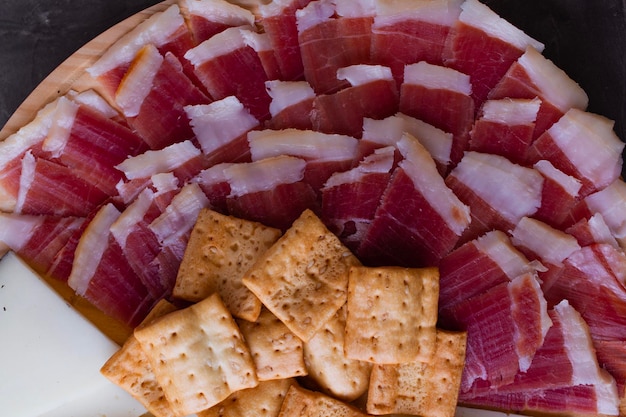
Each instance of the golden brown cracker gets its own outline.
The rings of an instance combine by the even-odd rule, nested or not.
[[[434,268],[368,267],[352,267],[350,271],[347,305],[347,315],[344,350],[349,358],[381,364],[388,364],[429,360],[435,349],[439,282],[438,270]]]
[[[309,340],[324,323],[331,318],[346,301],[348,276],[349,267],[360,263],[357,259],[321,221],[311,210],[306,210],[285,233],[257,262],[244,276],[243,282],[263,303],[272,312],[303,341]]]
[[[296,386],[291,386],[284,401],[280,412],[279,417],[318,417],[322,416],[353,417],[364,417],[367,415],[355,407],[346,403],[319,392],[312,391]]]
[[[224,303],[235,317],[254,321],[260,312],[261,303],[243,284],[241,280],[247,270],[280,236],[280,230],[268,227],[256,222],[249,221],[221,214],[209,209],[202,209],[191,233],[189,241],[180,266],[173,292],[174,297],[193,302],[200,301],[215,292],[219,293]]]

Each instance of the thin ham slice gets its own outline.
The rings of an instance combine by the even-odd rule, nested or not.
[[[190,180],[190,182],[198,184],[208,199],[212,209],[226,215],[228,213],[228,209],[227,205],[228,197],[231,193],[231,188],[225,173],[226,168],[235,164],[233,163],[220,163],[212,166],[202,171],[195,177]]]
[[[313,130],[313,124],[311,118],[311,114],[315,97],[315,93],[310,85],[307,81],[288,81],[272,80],[265,83],[267,90],[272,99],[270,106],[271,119],[267,121],[266,127],[276,130],[291,128],[306,130]]]
[[[546,160],[540,160],[532,166],[544,177],[542,192],[541,204],[536,213],[533,214],[534,217],[556,228],[565,228],[568,223],[571,222],[572,211],[576,206],[580,200],[580,191],[583,185],[578,179],[559,170],[553,164]]]
[[[490,91],[500,80],[505,74],[511,65],[525,52],[528,47],[532,47],[539,51],[543,51],[544,45],[530,37],[477,0],[466,0],[461,6],[462,11],[457,22],[453,25],[443,53],[444,65],[469,75],[471,79],[473,97],[477,108],[484,102]]]
[[[255,20],[254,15],[248,10],[233,3],[223,0],[202,1],[200,0],[181,0],[178,2],[181,9],[181,13],[184,17],[196,45],[206,40],[230,27],[249,25],[253,25]]]
[[[424,62],[407,65],[404,72],[404,81],[400,90],[399,110],[404,114],[424,121],[446,132],[453,134],[453,143],[451,153],[452,164],[458,163],[468,146],[469,135],[474,119],[475,108],[471,95],[472,88],[469,76],[453,69]]]
[[[452,25],[456,22],[460,14],[462,0],[438,0],[434,1],[424,0],[405,0],[393,2],[376,1],[376,13],[372,27],[372,61],[390,67],[399,87],[404,77],[404,66],[422,61],[437,65],[443,65],[443,50]]]
[[[515,164],[501,156],[474,152],[468,152],[446,179],[446,183],[458,197],[462,201],[471,208],[472,222],[462,238],[463,242],[471,240],[492,229],[511,230],[524,216],[530,216],[536,212],[541,203],[541,197],[543,178],[536,170]]]
[[[364,118],[382,119],[398,112],[398,91],[389,68],[377,65],[370,65],[360,64],[344,68],[340,68],[337,72],[337,78],[341,80],[348,80],[350,86],[332,94],[318,95],[314,100],[311,116],[313,129],[326,133],[342,134],[360,138],[362,133]]]
[[[409,266],[438,265],[441,258],[454,248],[470,221],[469,208],[460,201],[445,184],[437,169],[435,162],[423,146],[413,137],[406,135],[398,142],[398,148],[404,158],[396,170],[377,210],[371,226],[357,253],[366,264],[392,264]],[[421,213],[417,217],[414,213]]]
[[[529,154],[529,162],[533,163],[540,160],[548,160],[559,170],[580,180],[582,184],[580,194],[584,197],[609,185],[620,176],[622,165],[622,151],[625,145],[617,136],[613,130],[614,122],[601,116],[573,108],[569,111],[538,138],[530,149]]]
[[[538,137],[569,110],[573,108],[585,110],[588,104],[588,97],[584,90],[561,69],[531,46],[527,48],[523,55],[511,66],[501,80],[489,93],[489,99],[517,98],[522,99],[532,99],[539,98],[541,102],[533,134],[533,140]]]
[[[601,213],[597,213],[589,218],[583,218],[571,226],[566,229],[567,233],[576,238],[581,246],[586,246],[598,243],[608,244],[616,248],[620,247],[618,243],[605,221]]]

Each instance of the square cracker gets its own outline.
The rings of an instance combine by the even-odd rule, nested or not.
[[[349,267],[360,264],[357,259],[321,221],[311,210],[305,210],[302,214],[276,243],[270,248],[244,276],[243,282],[262,302],[271,311],[303,341],[308,341],[322,325],[333,316],[346,301]]]
[[[256,387],[235,392],[225,400],[207,410],[197,413],[197,417],[246,417],[250,416],[269,417],[277,417],[285,397],[291,385],[297,384],[293,378],[267,381],[263,381]]]
[[[349,278],[346,327],[344,349],[348,358],[383,364],[388,364],[429,360],[434,351],[436,339],[436,329],[439,287],[439,276],[437,268],[365,267],[351,267]]]
[[[352,401],[362,396],[368,389],[370,372],[372,367],[372,363],[347,358],[344,353],[344,339],[346,316],[346,309],[345,304],[310,340],[304,343],[304,357],[309,377],[323,392],[343,401]]]
[[[312,391],[293,385],[289,389],[286,397],[283,402],[280,412],[279,417],[311,417],[330,416],[353,417],[364,417],[367,415],[353,406],[319,392]]]
[[[430,362],[426,363],[420,362],[407,363],[394,365],[375,365],[372,371],[367,402],[367,413],[376,415],[393,413],[404,414],[413,414],[425,417],[454,417],[464,364],[467,337],[465,332],[453,332],[438,330],[437,337],[436,351]]]
[[[243,284],[241,280],[247,269],[281,236],[281,231],[258,223],[220,214],[209,209],[203,209],[199,214],[193,229],[180,266],[173,292],[174,297],[197,303],[215,292],[219,293],[224,303],[235,317],[251,321],[256,320],[260,311],[261,303]]]
[[[254,361],[259,381],[288,378],[306,375],[306,369],[303,356],[303,342],[292,332],[272,313],[264,307],[255,323],[243,320],[238,321],[240,329],[248,345]]]
[[[185,309],[173,312],[144,327],[136,329],[134,334],[148,358],[157,380],[176,415],[188,415],[210,408],[238,390],[255,387],[258,383],[253,362],[247,346],[232,316],[216,293],[204,300]]]
[[[175,415],[159,384],[156,379],[148,358],[135,337],[131,335],[124,344],[102,367],[100,371],[105,377],[126,391],[139,402],[155,417],[171,417]],[[175,306],[162,299],[152,310],[140,326],[145,326],[157,318],[176,310]]]

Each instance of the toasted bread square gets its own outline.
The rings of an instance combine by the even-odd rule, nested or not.
[[[465,359],[466,341],[466,333],[438,330],[436,350],[430,362],[417,362],[394,365],[375,365],[372,371],[367,403],[367,413],[376,415],[396,413],[401,414],[413,414],[425,417],[454,417]]]
[[[325,393],[344,401],[352,401],[360,397],[367,391],[369,384],[369,377],[372,367],[371,363],[347,358],[344,353],[344,337],[346,317],[346,309],[345,304],[310,340],[304,343],[304,357],[309,378]]]
[[[355,407],[319,392],[312,391],[293,385],[289,389],[286,397],[283,402],[279,417],[311,417],[330,416],[353,417],[364,417],[367,415]]]
[[[347,313],[344,349],[349,358],[381,364],[388,364],[429,360],[434,351],[436,339],[436,330],[439,284],[438,270],[434,268],[368,267],[352,267],[350,271],[347,305]]]
[[[291,385],[297,384],[293,378],[261,381],[258,386],[236,392],[220,403],[207,410],[197,413],[197,417],[246,417],[250,416],[269,417],[277,417],[285,397]]]
[[[346,301],[347,293],[348,272],[350,267],[360,263],[357,259],[321,221],[311,210],[306,210],[274,245],[270,248],[244,276],[243,282],[262,302],[271,311],[303,341],[309,340],[325,322],[333,316]]]
[[[103,365],[100,371],[105,377],[126,391],[139,402],[155,417],[171,417],[175,415],[160,386],[157,381],[147,356],[134,336],[132,334],[121,348]],[[175,306],[164,300],[158,303],[140,325],[145,326],[157,318],[176,310]]]
[[[306,369],[303,356],[303,342],[292,332],[272,313],[264,307],[255,323],[243,320],[238,321],[241,332],[248,345],[256,367],[257,376],[260,381],[289,378],[306,375]]]
[[[135,330],[134,334],[149,359],[158,383],[161,387],[176,415],[189,415],[209,408],[222,401],[235,391],[255,387],[258,383],[253,362],[247,346],[232,316],[221,300],[218,294],[213,294],[204,300],[185,309],[176,311],[165,316],[144,327]]]
[[[193,302],[198,302],[215,292],[219,293],[224,303],[235,317],[253,321],[257,318],[262,304],[243,284],[241,280],[247,270],[281,235],[280,230],[268,227],[256,222],[249,221],[221,214],[209,209],[203,209],[199,215],[190,236],[179,270],[173,292],[174,297]]]

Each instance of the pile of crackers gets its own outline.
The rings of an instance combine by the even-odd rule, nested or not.
[[[439,283],[438,271],[434,268],[365,267],[324,225],[312,211],[306,210],[285,233],[256,223],[228,216],[206,209],[198,217],[180,268],[173,296],[190,304],[180,309],[165,301],[159,304],[118,352],[102,367],[101,373],[137,398],[154,417],[186,416],[195,414],[199,417],[222,416],[357,416],[391,414],[418,415],[425,417],[454,416],[465,356],[466,334],[436,329]]]

